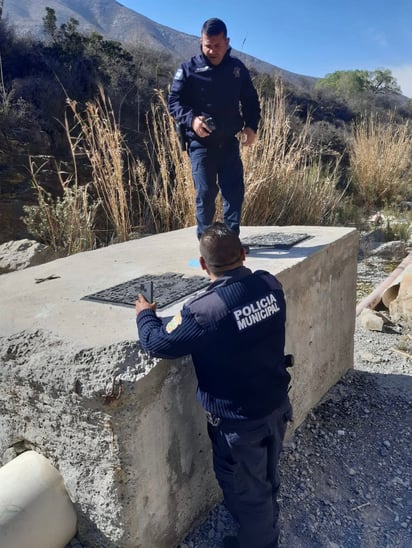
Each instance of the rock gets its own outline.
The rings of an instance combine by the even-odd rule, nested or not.
[[[359,319],[361,326],[370,330],[375,331],[382,331],[384,323],[383,317],[371,309],[366,308],[362,310]]]
[[[406,255],[406,242],[401,240],[397,241],[386,242],[381,244],[375,249],[370,252],[370,255],[379,257],[383,259],[389,259],[394,261],[403,259]]]
[[[55,254],[50,247],[33,240],[23,239],[22,240],[10,241],[0,245],[0,274],[6,273],[45,263],[55,258]]]
[[[410,201],[403,201],[399,203],[399,207],[401,211],[408,211],[412,210],[412,202]]]

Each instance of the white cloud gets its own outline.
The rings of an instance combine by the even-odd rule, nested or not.
[[[390,69],[394,78],[395,78],[401,88],[403,94],[408,97],[412,99],[412,64],[408,65],[405,65],[394,67]]]

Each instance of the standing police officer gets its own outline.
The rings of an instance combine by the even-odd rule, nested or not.
[[[197,397],[206,412],[209,436],[212,441],[214,470],[228,508],[239,526],[238,537],[225,537],[223,546],[234,548],[275,548],[278,544],[279,529],[277,524],[278,510],[276,495],[279,485],[277,466],[287,423],[291,418],[291,408],[288,397],[289,374],[287,370],[287,358],[284,354],[286,307],[282,287],[275,277],[264,271],[252,272],[242,264],[245,258],[245,252],[237,234],[222,223],[215,223],[204,231],[200,240],[200,263],[212,282],[207,290],[184,305],[180,313],[166,323],[155,314],[156,303],[148,303],[141,294],[136,302],[137,325],[141,344],[144,349],[158,357],[173,358],[191,354],[198,381]]]
[[[260,108],[257,94],[245,65],[238,59],[230,56],[229,40],[225,23],[219,19],[213,18],[204,23],[201,33],[201,54],[182,64],[175,74],[168,100],[168,109],[185,135],[192,167],[192,172],[196,193],[196,210],[197,234],[199,239],[206,228],[213,222],[215,211],[215,202],[218,192],[217,180],[223,197],[223,221],[238,234],[244,193],[243,168],[239,151],[239,143],[235,135],[241,132],[241,140],[244,145],[250,145],[255,142],[257,129],[260,118]]]

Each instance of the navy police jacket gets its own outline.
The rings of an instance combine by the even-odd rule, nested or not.
[[[256,133],[260,117],[260,109],[258,96],[251,80],[249,72],[243,63],[238,59],[230,56],[230,47],[220,64],[216,66],[211,64],[202,53],[181,64],[174,77],[168,100],[168,110],[178,124],[182,125],[186,133],[188,140],[196,140],[207,146],[216,142],[221,142],[232,137],[245,127],[251,127]],[[209,136],[205,138],[198,137],[192,130],[192,119],[199,115],[212,116],[217,129]]]
[[[218,417],[238,419],[259,418],[269,414],[286,400],[290,376],[286,369],[284,353],[286,308],[282,287],[275,277],[264,271],[252,272],[243,266],[226,273],[210,285],[206,291],[186,303],[180,313],[166,323],[151,310],[143,310],[137,317],[137,325],[141,344],[144,350],[158,357],[173,358],[191,354],[198,381],[197,396],[203,407]]]

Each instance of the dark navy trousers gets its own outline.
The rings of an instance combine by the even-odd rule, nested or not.
[[[239,526],[238,539],[241,548],[276,548],[278,544],[279,528],[277,523],[279,511],[276,495],[279,487],[278,463],[287,424],[292,416],[292,409],[288,399],[284,405],[265,418],[253,420],[222,420],[218,426],[207,425],[213,449],[213,461],[216,477],[223,493],[226,506]]]
[[[197,235],[199,239],[205,229],[213,223],[214,219],[216,206],[215,204],[219,189],[222,195],[223,207],[223,222],[238,234],[240,229],[240,222],[244,191],[243,166],[241,161],[238,140],[234,137],[222,143],[206,147],[196,141],[191,142],[188,150],[191,162],[193,179],[196,193],[196,211]]]

